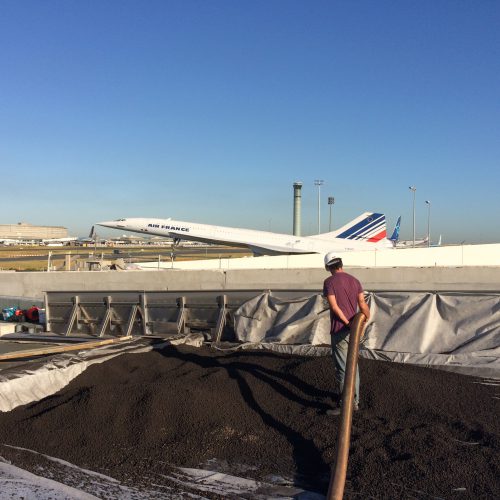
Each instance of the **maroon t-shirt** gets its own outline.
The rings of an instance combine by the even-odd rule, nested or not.
[[[353,276],[344,272],[336,272],[324,281],[323,294],[325,298],[329,295],[334,295],[338,305],[349,321],[353,318],[357,311],[358,305],[358,294],[364,292],[361,283]],[[337,333],[344,327],[344,323],[330,310],[331,322],[331,334]]]

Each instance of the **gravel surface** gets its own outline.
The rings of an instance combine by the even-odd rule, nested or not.
[[[58,393],[43,400],[0,415],[0,443],[28,448],[137,485],[169,475],[173,467],[181,466],[223,471],[238,476],[269,481],[278,476],[311,491],[326,493],[330,468],[334,460],[339,418],[327,416],[324,411],[336,403],[331,357],[302,357],[282,355],[260,350],[223,352],[205,346],[201,348],[181,346],[139,354],[126,354],[92,366]],[[498,456],[500,437],[499,387],[471,377],[422,367],[360,359],[361,383],[361,409],[354,414],[346,491],[346,498],[500,498],[500,470]],[[33,469],[37,465],[17,456],[17,465]]]

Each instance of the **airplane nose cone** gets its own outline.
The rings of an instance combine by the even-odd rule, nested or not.
[[[97,225],[107,227],[111,227],[116,226],[116,223],[113,223],[113,221],[106,221],[102,222],[99,222],[95,224]]]
[[[120,220],[106,221],[96,223],[97,225],[115,229],[120,228],[126,229],[128,225],[125,219],[118,219]]]

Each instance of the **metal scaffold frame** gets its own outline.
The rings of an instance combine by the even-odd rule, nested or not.
[[[256,290],[244,290],[225,291],[222,295],[220,291],[177,292],[105,291],[45,292],[46,331],[65,337],[95,338],[141,336],[149,337],[183,335],[196,331],[205,333],[211,341],[220,342],[231,331],[234,311],[243,303],[256,295]],[[308,294],[303,290],[285,292],[290,298]]]

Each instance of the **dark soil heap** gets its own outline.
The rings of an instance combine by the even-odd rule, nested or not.
[[[0,415],[0,442],[32,449],[117,478],[144,478],[167,473],[171,466],[214,468],[214,461],[225,464],[228,472],[260,479],[276,474],[293,478],[297,485],[326,494],[330,467],[334,460],[339,418],[326,416],[324,411],[334,403],[333,365],[329,357],[310,358],[274,354],[263,350],[227,352],[182,346],[141,354],[122,355],[102,364],[93,365],[60,392],[43,400]],[[478,379],[431,369],[361,359],[361,410],[354,414],[346,493],[346,498],[500,498],[500,470],[498,456],[500,437],[498,386],[481,384]]]

